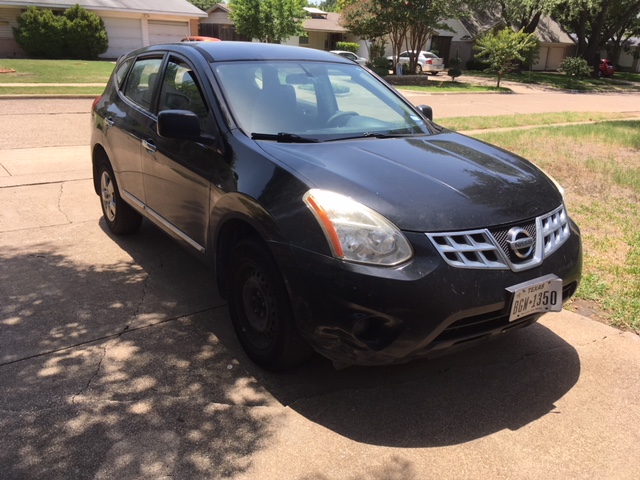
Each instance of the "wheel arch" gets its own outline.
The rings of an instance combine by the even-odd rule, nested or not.
[[[100,164],[103,162],[106,162],[110,164],[110,160],[106,151],[100,144],[95,144],[92,150],[92,171],[93,183],[94,189],[96,194],[100,195],[100,179],[98,173]]]
[[[278,242],[282,243],[286,240],[275,219],[267,212],[265,208],[252,198],[239,194],[229,194],[219,201],[216,210],[218,214],[213,216],[211,225],[216,225],[216,230],[212,234],[212,262],[215,267],[216,282],[220,294],[223,298],[227,298],[227,269],[232,252],[236,245],[243,240],[250,239],[259,243],[266,249],[281,269],[279,263],[269,243]]]

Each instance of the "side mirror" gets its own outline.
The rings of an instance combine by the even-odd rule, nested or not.
[[[433,121],[433,111],[431,107],[426,105],[420,105],[416,107],[422,114],[425,117],[431,121]]]
[[[188,140],[196,141],[201,138],[200,125],[200,121],[197,115],[191,111],[183,110],[165,110],[158,113],[157,134],[163,137]]]

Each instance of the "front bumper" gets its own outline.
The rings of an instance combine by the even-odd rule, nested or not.
[[[293,249],[280,245],[281,253],[288,251],[288,255],[278,255],[286,279],[300,332],[318,352],[336,362],[364,365],[379,365],[401,363],[417,357],[434,356],[443,351],[482,343],[507,331],[533,324],[542,314],[535,314],[512,322],[508,321],[511,296],[506,289],[511,286],[553,273],[563,280],[563,302],[576,291],[581,276],[582,258],[580,234],[576,225],[571,221],[571,235],[561,247],[536,267],[525,271],[460,269],[446,264],[425,235],[417,233],[407,234],[415,253],[414,260],[394,269],[352,264],[300,249]]]

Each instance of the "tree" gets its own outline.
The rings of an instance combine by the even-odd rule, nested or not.
[[[345,0],[345,6],[342,11],[342,25],[352,33],[364,39],[374,41],[387,35],[391,43],[395,62],[404,48],[414,51],[422,50],[428,39],[437,29],[449,29],[444,22],[447,18],[455,18],[459,16],[461,11],[459,0],[349,0]],[[410,59],[410,71],[415,71],[417,62],[417,56]]]
[[[318,6],[319,9],[326,12],[338,12],[339,8],[337,0],[325,0],[321,2],[320,2]]]
[[[489,32],[479,38],[473,48],[478,51],[477,57],[486,57],[486,61],[489,65],[488,70],[497,73],[497,87],[499,87],[502,76],[510,71],[518,69],[521,62],[524,62],[529,53],[535,49],[539,48],[539,43],[533,34],[527,34],[522,31],[515,32],[509,28],[505,28],[496,32]]]
[[[302,25],[307,13],[302,9],[307,5],[306,0],[231,0],[229,5],[231,10],[230,17],[234,23],[238,33],[254,38],[267,43],[278,43],[292,36],[306,36]]]
[[[615,32],[607,45],[607,51],[608,57],[616,66],[619,62],[622,51],[630,51],[631,39],[635,37],[640,37],[640,16],[629,18],[627,22],[616,32]]]
[[[569,0],[558,3],[554,11],[554,16],[568,31],[576,36],[578,41],[577,56],[585,59],[591,65],[593,74],[597,75],[601,49],[605,49],[607,42],[615,37],[616,33],[621,31],[629,20],[637,17],[640,13],[640,0]]]
[[[379,3],[375,0],[361,0],[361,1],[348,4],[343,7],[340,21],[342,26],[346,28],[354,35],[359,37],[364,40],[368,41],[367,46],[369,53],[369,58],[374,61],[379,55],[374,51],[377,45],[381,43],[388,32],[388,26],[384,18],[379,15]]]
[[[542,16],[551,12],[558,0],[469,0],[468,5],[472,12],[490,12],[501,18],[507,26],[513,27],[517,31],[522,31],[525,33],[534,33]]]
[[[220,3],[216,0],[188,0],[189,2],[198,8],[204,11],[206,11],[210,8],[217,3]]]

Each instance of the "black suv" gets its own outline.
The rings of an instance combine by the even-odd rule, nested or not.
[[[228,300],[231,318],[241,344],[254,361],[267,368],[284,368],[303,361],[314,349],[338,363],[387,364],[429,355],[451,347],[471,345],[534,322],[546,311],[558,311],[577,288],[581,273],[581,241],[578,227],[568,218],[560,186],[528,161],[500,149],[434,125],[428,106],[414,107],[387,84],[365,68],[327,52],[286,46],[235,42],[193,43],[150,46],[120,58],[103,95],[92,105],[92,156],[95,190],[100,197],[106,224],[115,235],[136,232],[144,216],[214,267],[219,293]]]

